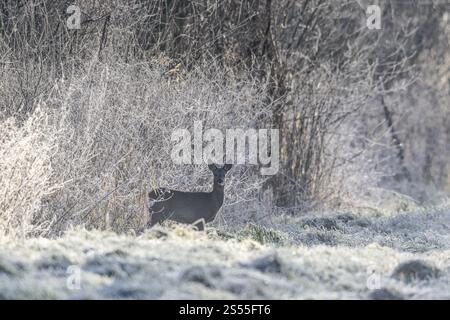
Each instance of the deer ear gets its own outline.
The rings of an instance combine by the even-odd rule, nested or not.
[[[225,171],[229,171],[232,167],[232,164],[225,164],[223,167],[223,168]]]
[[[209,165],[208,163],[208,167],[211,171],[215,171],[217,168],[217,167],[214,163],[210,163]]]

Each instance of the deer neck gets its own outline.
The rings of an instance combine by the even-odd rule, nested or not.
[[[220,186],[218,183],[214,183],[213,187],[213,191],[211,193],[214,203],[217,207],[217,211],[222,206],[224,198],[224,186]]]

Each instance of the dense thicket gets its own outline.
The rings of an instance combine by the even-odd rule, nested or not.
[[[193,183],[206,187],[209,181],[206,171],[193,178],[194,168],[178,168],[170,163],[167,137],[174,128],[191,126],[194,119],[202,120],[207,127],[269,127],[281,129],[281,169],[277,175],[265,180],[244,168],[236,173],[229,194],[236,211],[248,207],[246,202],[264,199],[264,208],[282,207],[293,212],[319,205],[346,205],[376,187],[388,187],[422,200],[450,188],[449,148],[450,142],[449,77],[449,9],[445,1],[380,1],[382,22],[380,31],[366,27],[368,1],[282,0],[213,0],[162,0],[106,1],[80,0],[75,3],[81,10],[80,29],[69,29],[66,22],[74,14],[66,11],[73,2],[61,0],[2,0],[0,5],[0,115],[2,123],[0,175],[4,196],[0,201],[5,229],[27,222],[33,232],[59,232],[72,223],[121,229],[135,228],[145,216],[144,193],[150,181],[188,188]],[[255,205],[246,219],[264,219],[260,205]],[[22,208],[21,218],[13,218],[18,207]],[[22,163],[22,173],[18,173],[17,163]],[[28,167],[37,169],[33,175]]]

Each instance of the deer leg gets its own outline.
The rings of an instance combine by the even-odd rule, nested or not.
[[[199,219],[192,224],[199,230],[197,231],[204,231],[206,224],[206,222],[204,218],[200,218],[202,219]]]
[[[147,226],[152,227],[157,224],[160,224],[165,220],[164,215],[156,212],[152,212],[150,220]]]

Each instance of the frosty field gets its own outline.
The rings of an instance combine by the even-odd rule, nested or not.
[[[210,228],[205,232],[197,232],[181,226],[157,227],[138,235],[120,235],[110,232],[89,231],[78,229],[69,232],[61,238],[51,239],[38,238],[21,240],[1,239],[0,256],[0,298],[53,299],[254,299],[450,299],[450,210],[443,208],[425,211],[400,213],[390,217],[382,216],[365,217],[348,213],[321,215],[317,214],[284,220],[276,230],[254,225],[232,232],[225,232]],[[80,276],[74,283],[74,275]]]

